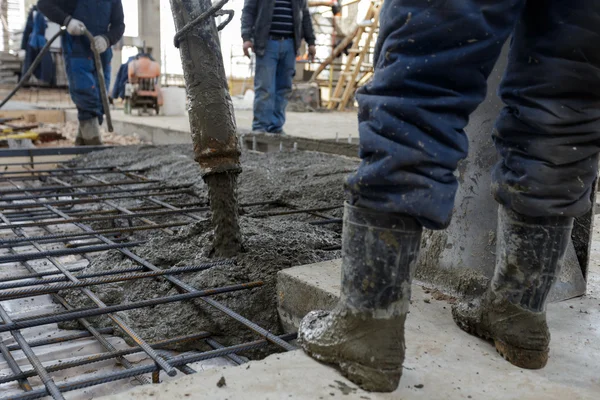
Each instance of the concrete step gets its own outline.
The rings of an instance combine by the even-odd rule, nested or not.
[[[340,290],[340,266],[341,260],[332,260],[315,264],[300,266],[283,270],[278,273],[277,279],[278,309],[280,320],[285,331],[289,333],[297,331],[301,319],[311,310],[320,309],[331,310],[338,301]]]
[[[395,396],[390,397],[369,395],[371,399],[388,398],[401,399],[561,399],[568,398],[589,399],[594,398],[600,389],[600,378],[595,371],[600,369],[600,320],[599,299],[592,297],[584,297],[548,305],[548,319],[552,335],[552,343],[549,362],[544,370],[533,371],[516,368],[499,356],[492,344],[466,334],[455,325],[451,316],[451,303],[455,300],[436,291],[414,284],[410,311],[406,325],[407,351],[403,378]],[[279,301],[279,314],[286,330],[294,331],[305,314],[314,309],[333,309],[339,297],[340,289],[341,259],[316,264],[295,267],[278,272],[277,290]],[[305,382],[320,382],[319,377],[314,377],[302,376]],[[317,369],[321,373],[328,375],[316,365],[309,370]],[[417,390],[414,385],[425,385]],[[288,367],[281,363],[282,370]]]

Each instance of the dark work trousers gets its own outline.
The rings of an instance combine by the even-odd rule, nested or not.
[[[358,91],[361,166],[349,179],[347,185],[352,204],[383,211],[406,214],[416,218],[428,229],[443,229],[449,224],[458,183],[454,174],[458,162],[467,156],[468,142],[464,130],[469,116],[485,97],[487,79],[507,38],[512,34],[509,62],[499,93],[506,106],[499,117],[492,135],[501,159],[494,169],[492,190],[498,202],[519,213],[529,216],[580,216],[591,208],[590,191],[597,174],[600,137],[600,2],[584,0],[561,1],[557,0],[386,0],[382,10],[380,31],[375,54],[376,65],[373,80]]]
[[[254,115],[252,127],[253,131],[264,131],[274,133],[281,133],[285,122],[285,112],[292,89],[292,84],[295,71],[296,54],[294,40],[290,38],[277,40],[271,39],[267,43],[264,55],[256,57],[256,66],[254,82],[255,89],[254,110]]]
[[[71,98],[77,107],[79,120],[89,120],[97,117],[102,124],[104,112],[96,68],[90,42],[86,36],[72,36],[68,33],[63,36],[62,42]],[[113,3],[111,0],[78,0],[77,6],[72,17],[83,22],[90,33],[94,36],[108,34]],[[103,69],[106,88],[110,87],[112,49],[108,48],[100,57]]]

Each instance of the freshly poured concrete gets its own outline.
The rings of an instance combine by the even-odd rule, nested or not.
[[[450,304],[443,300],[436,300],[422,287],[414,285],[411,312],[407,321],[407,352],[403,378],[397,391],[391,394],[365,393],[345,379],[334,369],[314,361],[300,351],[273,355],[264,360],[242,366],[208,371],[158,386],[146,386],[109,398],[114,399],[201,399],[327,399],[340,397],[346,399],[507,399],[557,399],[598,399],[600,395],[600,319],[599,245],[596,241],[588,296],[549,305],[548,315],[552,338],[550,361],[544,370],[533,371],[516,368],[502,359],[488,342],[469,336],[456,327],[450,315]],[[296,267],[280,272],[279,297],[288,308],[288,315],[321,303],[331,305],[339,294],[339,261]],[[307,296],[293,308],[291,298],[300,299],[303,292]],[[216,385],[223,376],[226,384],[220,388]]]

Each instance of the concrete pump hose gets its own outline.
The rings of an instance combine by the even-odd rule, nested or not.
[[[41,62],[45,54],[50,48],[53,42],[65,32],[65,28],[63,26],[46,44],[35,59],[31,66],[14,89],[11,92],[0,104],[0,109],[16,94],[29,79],[35,70]]]
[[[95,46],[94,36],[87,30],[84,31],[85,36],[89,39],[94,58],[98,80],[100,88],[102,103],[106,118],[107,126],[109,132],[113,132],[112,118],[111,117],[108,97],[105,79],[104,78],[104,73],[101,60],[100,55]]]

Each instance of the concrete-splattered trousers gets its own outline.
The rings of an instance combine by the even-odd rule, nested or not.
[[[373,80],[358,92],[361,166],[349,179],[347,188],[353,204],[373,209],[413,216],[429,229],[440,229],[449,225],[458,183],[454,173],[458,162],[467,155],[468,142],[464,130],[469,116],[485,97],[487,79],[507,38],[512,35],[509,62],[499,93],[506,106],[499,117],[492,135],[501,158],[494,169],[492,190],[498,202],[526,216],[580,216],[589,210],[592,185],[597,175],[600,144],[600,2],[584,0],[385,0],[375,57],[376,65]]]

